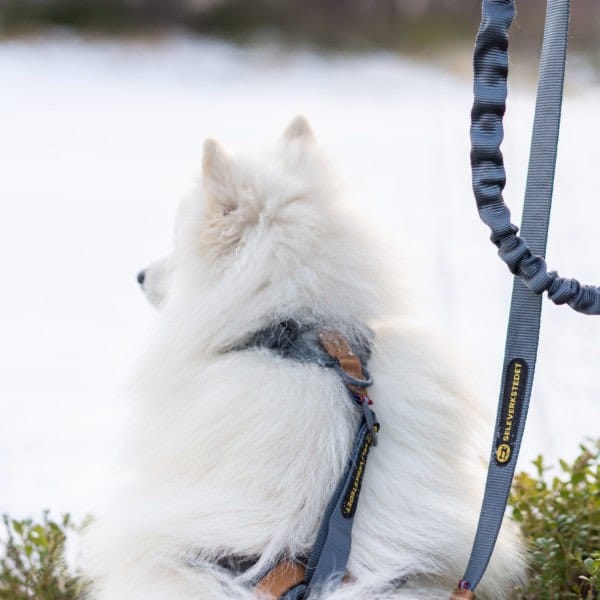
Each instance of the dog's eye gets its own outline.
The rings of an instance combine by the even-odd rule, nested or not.
[[[226,208],[222,210],[222,215],[225,216],[229,215],[233,209],[231,208]]]

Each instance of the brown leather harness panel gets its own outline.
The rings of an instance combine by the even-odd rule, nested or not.
[[[472,591],[464,589],[455,589],[451,595],[450,600],[475,600],[475,595]]]
[[[269,598],[278,598],[295,586],[303,581],[305,576],[305,568],[303,565],[289,561],[282,561],[267,574],[257,585],[255,589],[264,597]]]
[[[323,347],[331,357],[335,358],[339,363],[342,370],[347,374],[356,379],[363,379],[365,378],[360,359],[354,353],[346,340],[340,333],[330,330],[326,330],[319,333],[320,340]],[[366,394],[366,389],[358,386],[347,386],[351,389],[362,396]]]

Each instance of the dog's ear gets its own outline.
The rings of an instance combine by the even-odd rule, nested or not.
[[[230,175],[230,161],[221,145],[215,139],[209,138],[204,141],[203,156],[203,175],[206,180],[221,181],[227,179]]]
[[[219,211],[225,214],[235,209],[237,205],[232,164],[230,159],[222,147],[216,140],[209,138],[204,141],[202,168],[203,170],[203,182],[210,208],[215,211]]]
[[[290,122],[283,135],[284,139],[288,141],[296,140],[309,141],[314,141],[314,135],[310,126],[306,118],[302,115],[298,115]]]

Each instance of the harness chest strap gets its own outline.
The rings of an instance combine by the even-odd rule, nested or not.
[[[334,331],[321,331],[319,335],[319,340],[324,350],[338,363],[341,370],[347,377],[346,385],[356,403],[363,407],[363,415],[347,471],[338,485],[324,516],[307,566],[284,559],[272,569],[256,584],[255,589],[260,597],[294,600],[308,597],[312,589],[334,578],[346,581],[351,578],[344,570],[350,550],[350,536],[355,507],[358,497],[358,492],[352,494],[350,502],[345,497],[351,484],[360,487],[367,454],[370,446],[375,443],[375,434],[378,428],[374,415],[369,407],[370,401],[367,394],[368,375],[363,368],[360,358],[354,353],[342,335]],[[339,518],[345,500],[345,531],[343,539],[333,539],[329,532],[331,523]],[[356,468],[362,463],[362,471]],[[336,548],[332,555],[332,545]],[[362,387],[359,382],[366,382]]]

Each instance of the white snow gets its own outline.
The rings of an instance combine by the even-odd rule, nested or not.
[[[465,357],[465,374],[480,385],[482,402],[495,406],[511,282],[476,214],[470,187],[468,122],[471,99],[470,79],[386,54],[329,58],[306,52],[289,53],[275,47],[240,49],[221,42],[172,37],[153,43],[86,41],[67,37],[1,42],[0,46],[0,250],[0,510],[23,515],[46,508],[83,514],[93,509],[123,475],[116,461],[116,449],[127,410],[122,392],[129,371],[153,321],[153,312],[136,288],[135,275],[139,268],[168,251],[176,202],[197,175],[203,137],[213,135],[232,145],[260,143],[277,134],[295,113],[305,113],[342,172],[350,194],[396,233],[419,267],[426,313]],[[600,434],[600,322],[546,302],[536,385],[520,468],[541,451],[552,459],[574,456],[580,440]],[[568,93],[565,106],[549,252],[550,266],[588,283],[600,283],[600,265],[596,259],[599,240],[600,89],[591,87]],[[509,177],[506,196],[517,222],[524,183],[533,106],[533,88],[513,86],[510,93],[504,150]]]

